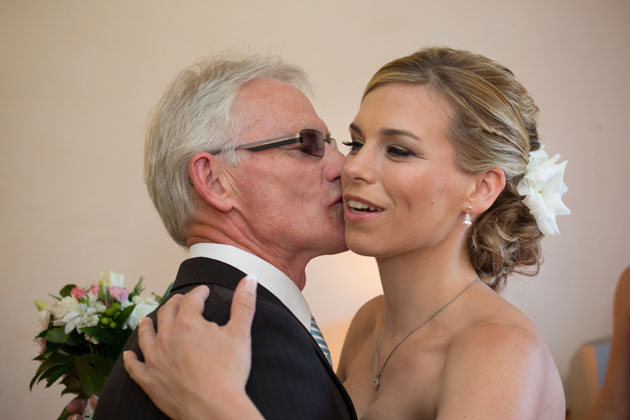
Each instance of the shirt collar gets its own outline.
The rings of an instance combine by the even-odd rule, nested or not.
[[[289,277],[270,263],[255,255],[233,246],[214,243],[196,243],[189,248],[189,258],[202,257],[210,258],[224,262],[248,274],[256,275],[259,284],[263,286],[281,301],[310,332],[311,320],[311,311],[301,291]]]

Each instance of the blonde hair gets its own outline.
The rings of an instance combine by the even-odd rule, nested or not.
[[[285,63],[279,56],[240,56],[231,54],[219,57],[203,59],[196,64],[180,72],[165,91],[152,114],[147,131],[145,145],[144,178],[150,196],[167,230],[176,243],[186,247],[188,225],[196,212],[188,170],[189,160],[198,152],[224,151],[219,156],[227,163],[238,164],[238,156],[231,146],[239,144],[239,124],[232,115],[231,109],[242,86],[252,80],[260,78],[272,78],[289,83],[299,89],[309,91],[310,85],[302,68]]]
[[[540,240],[543,236],[515,187],[524,174],[529,157],[529,152],[539,148],[537,127],[534,117],[538,109],[526,90],[516,79],[508,68],[483,56],[466,51],[439,47],[434,47],[421,50],[409,56],[397,59],[385,65],[375,74],[366,87],[363,97],[380,86],[390,83],[408,83],[426,85],[446,99],[453,109],[446,136],[451,142],[455,151],[455,163],[459,170],[468,173],[479,173],[495,168],[503,169],[506,177],[506,187],[488,210],[478,217],[470,231],[467,243],[470,259],[479,276],[495,290],[502,289],[507,277],[512,271],[533,276],[538,272],[541,261]]]

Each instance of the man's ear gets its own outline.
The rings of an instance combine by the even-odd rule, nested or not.
[[[233,208],[231,191],[228,183],[225,178],[226,174],[224,163],[215,156],[209,153],[199,152],[190,159],[188,167],[188,171],[191,182],[200,199],[209,205],[225,213]]]
[[[503,170],[499,168],[495,168],[478,175],[477,175],[475,184],[468,197],[468,201],[467,205],[471,205],[471,214],[480,214],[489,209],[505,187],[505,175]]]

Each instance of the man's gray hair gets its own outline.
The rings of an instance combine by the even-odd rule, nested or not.
[[[152,114],[147,131],[145,146],[144,179],[150,196],[167,230],[176,243],[186,247],[188,226],[196,211],[192,193],[193,189],[188,173],[189,160],[197,153],[227,149],[219,155],[227,164],[238,164],[238,156],[233,149],[239,142],[239,124],[233,116],[231,110],[241,87],[248,82],[260,78],[271,78],[286,82],[303,91],[310,91],[311,87],[302,68],[285,63],[279,56],[260,56],[256,55],[236,56],[232,54],[228,57],[218,57],[202,59],[196,64],[180,72],[166,90]]]

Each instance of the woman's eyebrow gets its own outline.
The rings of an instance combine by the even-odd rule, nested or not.
[[[363,135],[362,131],[361,131],[360,127],[353,122],[349,125],[349,129],[355,131],[361,135]]]
[[[412,132],[406,130],[390,128],[384,128],[380,130],[380,134],[382,137],[405,136],[416,140],[421,141],[420,137]],[[349,129],[356,132],[362,136],[363,134],[361,129],[356,123],[352,123],[349,125]]]
[[[412,138],[416,140],[421,141],[421,139],[415,134],[409,131],[405,130],[388,128],[383,128],[380,132],[383,137],[394,136],[404,136]]]

